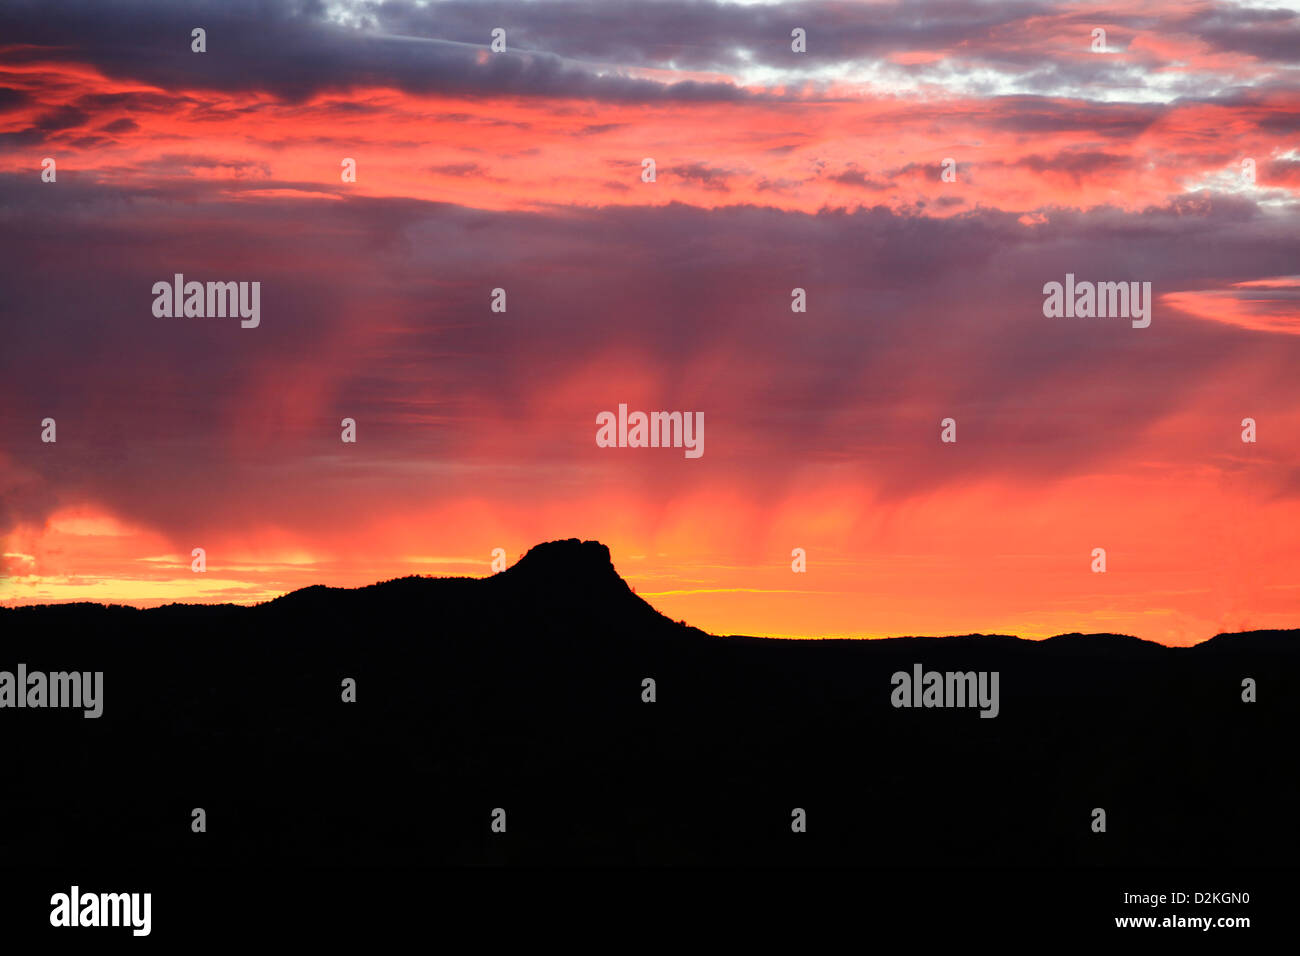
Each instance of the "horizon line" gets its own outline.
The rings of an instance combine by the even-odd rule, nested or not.
[[[839,641],[944,640],[975,637],[1000,638],[1039,643],[1061,637],[1119,637],[1169,649],[1185,649],[1199,646],[1218,637],[1259,633],[1300,632],[1300,628],[1256,628],[1234,631],[1220,631],[1192,644],[1170,644],[1121,632],[1092,631],[1067,631],[1035,636],[976,630],[962,633],[936,634],[857,634],[719,633],[707,631],[682,619],[674,619],[658,609],[633,588],[613,566],[611,556],[610,567],[632,596],[638,598],[672,624],[692,629],[712,638],[787,641]],[[359,591],[407,580],[443,581],[448,580],[487,581],[516,568],[526,555],[541,545],[582,539],[570,538],[538,543],[507,569],[481,576],[463,575],[407,574],[352,587],[321,584],[308,585],[252,602],[196,602],[174,601],[143,606],[124,601],[105,603],[101,601],[68,599],[44,603],[7,604],[0,600],[0,611],[34,610],[70,606],[90,606],[103,609],[126,608],[144,613],[169,608],[219,608],[234,607],[253,610],[294,594],[319,588],[334,591]],[[766,593],[765,589],[727,589],[729,590]],[[651,595],[674,593],[670,592],[644,592]]]

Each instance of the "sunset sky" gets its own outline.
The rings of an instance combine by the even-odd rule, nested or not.
[[[537,542],[576,536],[609,544],[617,571],[662,612],[715,633],[816,636],[1114,631],[1177,645],[1244,628],[1300,627],[1300,2],[1080,2],[718,3],[702,0],[542,0],[538,2],[3,2],[0,27],[0,605],[88,600],[149,606],[176,601],[253,603],[308,584],[356,586],[408,574],[486,575],[496,547],[515,559]],[[155,317],[151,287],[179,272],[188,280],[261,282],[261,326],[244,329],[237,318]],[[1070,273],[1081,280],[1151,282],[1153,321],[1045,317],[1043,286]],[[619,407],[704,413],[704,450],[597,447],[596,415]],[[357,443],[340,441],[342,418],[356,419]],[[194,547],[206,549],[207,573],[189,570]],[[793,288],[807,290],[807,313],[791,312]],[[957,443],[939,441],[946,417],[957,420]],[[507,312],[490,311],[492,289],[506,289]],[[790,570],[794,547],[807,551],[807,573]],[[506,53],[489,51],[495,27],[506,30]],[[1257,421],[1257,443],[1240,440],[1245,417]],[[1090,571],[1097,547],[1107,549],[1107,573]],[[206,53],[191,52],[193,28],[206,30]],[[791,51],[793,29],[806,30],[807,53]],[[44,418],[57,420],[57,442],[42,442]],[[342,182],[342,159],[356,159],[356,182]],[[642,182],[642,159],[655,159],[656,182]]]

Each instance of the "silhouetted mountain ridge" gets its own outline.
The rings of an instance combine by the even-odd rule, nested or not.
[[[1071,865],[1277,864],[1295,859],[1300,840],[1300,771],[1290,756],[1290,735],[1300,719],[1300,642],[1295,631],[1222,635],[1195,648],[1170,648],[1122,635],[1074,633],[1038,641],[997,634],[864,640],[792,640],[710,635],[665,617],[632,592],[599,542],[571,539],[538,545],[501,573],[481,578],[408,576],[359,588],[307,587],[254,607],[173,605],[150,610],[88,605],[9,609],[0,614],[0,671],[103,673],[103,716],[28,707],[0,710],[0,743],[14,768],[0,794],[0,815],[19,824],[0,828],[0,859],[58,858],[69,865],[129,859],[155,863],[487,864],[496,863]],[[897,698],[895,676],[976,672],[996,700]],[[509,835],[492,833],[487,819],[495,806],[509,809]],[[189,829],[193,807],[206,808],[212,828],[200,837]],[[791,832],[791,808],[808,809],[809,832]],[[1089,827],[1095,806],[1109,813],[1106,835]]]
[[[650,626],[657,631],[704,635],[702,631],[683,622],[674,622],[637,595],[615,569],[609,548],[599,541],[570,538],[536,544],[504,572],[480,578],[410,575],[352,589],[313,584],[251,607],[231,604],[170,604],[151,609],[83,602],[1,609],[5,611],[61,617],[101,613],[144,613],[160,615],[237,614],[266,610],[274,614],[346,612],[371,613],[386,609],[392,615],[404,610],[445,611],[460,604],[459,611],[470,616],[486,608],[529,607],[549,616],[568,613],[593,622],[603,617],[615,631],[621,623]],[[904,647],[909,642],[953,641],[966,646],[1009,648],[1028,644],[1061,656],[1097,655],[1120,659],[1157,655],[1172,650],[1185,650],[1124,634],[1071,632],[1039,640],[999,634],[911,635],[871,640],[874,645]],[[1300,643],[1300,629],[1220,633],[1191,647],[1214,651],[1251,649],[1288,651]],[[798,641],[733,634],[716,638],[729,640]],[[865,643],[848,637],[816,643]]]

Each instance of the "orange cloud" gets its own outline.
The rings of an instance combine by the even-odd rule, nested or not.
[[[286,103],[264,94],[163,90],[108,79],[80,66],[28,64],[10,79],[40,91],[40,103],[3,114],[0,132],[18,133],[52,111],[65,110],[72,125],[45,134],[42,149],[55,154],[64,176],[92,177],[102,185],[153,184],[166,180],[230,183],[231,195],[327,197],[346,195],[411,197],[490,209],[543,209],[557,205],[658,205],[681,202],[710,207],[750,203],[812,212],[824,206],[886,205],[899,210],[925,203],[930,215],[950,215],[978,206],[1027,212],[1049,206],[1143,208],[1181,194],[1186,184],[1220,172],[1227,156],[1270,156],[1287,147],[1276,132],[1275,117],[1295,113],[1300,99],[1288,90],[1254,94],[1250,102],[1110,105],[1041,97],[964,98],[940,93],[907,97],[863,94],[735,103],[618,104],[503,97],[470,106],[460,97],[419,96],[381,88],[356,91],[347,101],[325,94],[303,103]],[[11,171],[36,169],[29,149],[0,150],[0,168]],[[965,170],[957,183],[942,183],[938,171],[949,156]],[[640,182],[641,159],[655,158],[660,176],[654,184]],[[357,182],[342,184],[339,163],[345,156],[357,160]],[[1283,176],[1271,186],[1295,194],[1295,184]],[[108,98],[117,104],[86,111],[83,104]],[[125,119],[132,128],[107,133]]]
[[[1168,293],[1161,297],[1162,302],[1198,318],[1264,332],[1300,334],[1300,299],[1297,295],[1300,278],[1291,276],[1233,283],[1230,288]]]

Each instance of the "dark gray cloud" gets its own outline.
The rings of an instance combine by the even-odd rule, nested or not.
[[[792,74],[850,61],[877,61],[913,51],[937,51],[953,69],[996,71],[1046,91],[1095,84],[1111,89],[1145,83],[1144,70],[1157,63],[1149,55],[1136,65],[1116,57],[1071,55],[1033,31],[1049,20],[1079,31],[1081,49],[1103,12],[1112,46],[1125,47],[1138,35],[1186,34],[1201,39],[1213,51],[1254,56],[1282,66],[1300,62],[1300,13],[1212,5],[1157,16],[1120,9],[1076,10],[1046,2],[977,3],[966,0],[920,0],[848,5],[831,1],[750,6],[700,0],[554,0],[523,4],[501,0],[452,0],[424,5],[398,0],[350,5],[348,22],[331,22],[326,5],[315,0],[197,0],[184,4],[163,0],[118,3],[101,0],[9,0],[0,7],[0,35],[11,45],[5,58],[13,62],[56,59],[91,63],[110,76],[149,82],[167,89],[263,90],[291,100],[368,85],[391,86],[411,92],[585,98],[626,102],[746,99],[754,95],[730,83],[662,80],[627,75],[628,68],[732,73],[760,63]],[[494,27],[507,30],[508,53],[484,55]],[[809,53],[790,51],[790,30],[798,25],[808,31]],[[207,53],[191,53],[189,32],[198,25],[207,30]],[[935,78],[930,63],[894,64],[899,73]],[[997,93],[999,81],[990,77],[988,93]]]
[[[742,5],[696,0],[601,0],[555,0],[524,4],[509,0],[449,0],[423,5],[403,0],[351,5],[347,24],[329,21],[326,5],[314,0],[198,0],[183,5],[161,0],[127,4],[88,0],[9,0],[0,11],[0,34],[13,44],[34,44],[43,50],[10,49],[9,59],[61,57],[92,62],[111,75],[129,75],[164,87],[255,88],[295,99],[328,90],[375,83],[415,91],[570,96],[617,100],[738,99],[745,93],[726,83],[669,83],[630,78],[607,67],[732,72],[757,63],[795,71],[916,51],[944,52],[956,65],[1036,74],[1041,86],[1122,81],[1135,67],[1112,57],[1064,57],[1034,25],[1078,30],[1082,48],[1093,26],[1104,20],[1111,46],[1125,49],[1137,35],[1193,35],[1215,52],[1240,53],[1283,66],[1300,62],[1300,15],[1293,11],[1205,5],[1153,15],[1140,10],[1075,8],[1023,0],[995,4],[956,0],[907,0],[873,4],[809,3]],[[507,31],[508,52],[478,61],[497,26]],[[197,25],[208,31],[208,53],[190,53],[190,30]],[[790,52],[790,30],[798,25],[809,34],[809,53]],[[915,64],[900,69],[923,73],[927,65]]]
[[[665,459],[593,459],[593,413],[625,401],[706,411],[710,424],[705,469],[757,494],[780,493],[805,462],[843,462],[884,494],[898,497],[995,474],[1044,481],[1126,460],[1141,433],[1131,425],[1182,410],[1206,381],[1229,380],[1240,362],[1267,355],[1281,380],[1242,382],[1242,402],[1261,386],[1300,402],[1300,383],[1284,373],[1300,362],[1300,337],[1264,334],[1175,315],[1158,304],[1150,330],[1123,323],[1044,319],[1041,285],[1073,271],[1079,278],[1152,281],[1156,294],[1294,272],[1300,243],[1290,221],[1231,198],[1192,199],[1140,212],[1046,210],[1047,222],[1027,227],[1012,214],[980,208],[941,220],[879,208],[804,214],[754,206],[561,209],[533,213],[484,211],[412,200],[342,197],[335,201],[218,198],[208,183],[165,180],[150,188],[106,190],[71,177],[53,190],[28,175],[0,177],[0,320],[7,333],[0,360],[1,523],[45,515],[61,501],[91,498],[144,525],[183,535],[208,522],[312,523],[343,501],[350,515],[459,491],[518,493],[519,475],[539,468],[580,482],[583,468],[626,469],[629,485],[658,480],[665,494],[698,478]],[[151,285],[179,271],[189,278],[262,281],[262,327],[245,331],[229,320],[154,318]],[[337,423],[346,414],[364,423],[366,455],[345,468],[320,467],[338,453]],[[963,422],[962,454],[941,460],[933,429],[946,414]],[[222,182],[224,193],[258,187],[322,191],[318,183]],[[58,455],[36,439],[46,415],[59,421]],[[508,289],[508,315],[489,313],[489,292]],[[789,311],[794,286],[808,290],[808,314]]]
[[[882,191],[890,189],[892,184],[887,181],[876,179],[854,164],[850,164],[849,167],[838,173],[826,177],[835,182],[874,191]]]
[[[443,175],[456,176],[483,175],[487,171],[477,163],[439,164],[428,168],[432,171]]]
[[[34,123],[35,129],[45,133],[56,132],[86,125],[91,118],[89,114],[82,110],[75,107],[66,106],[45,112],[37,117]]]
[[[105,132],[112,134],[123,134],[137,131],[140,127],[138,122],[129,118],[123,118],[104,124],[100,129]]]
[[[0,87],[0,112],[5,112],[23,107],[30,103],[32,98],[30,94],[22,90],[6,87]]]
[[[91,63],[109,76],[152,83],[166,89],[266,90],[291,101],[364,85],[392,85],[407,92],[588,98],[619,102],[718,100],[739,100],[749,94],[729,83],[689,81],[663,83],[621,75],[603,75],[545,49],[484,56],[495,14],[489,7],[475,14],[472,36],[467,25],[456,26],[470,14],[462,7],[438,17],[435,4],[421,32],[407,32],[417,8],[403,4],[376,4],[371,8],[377,29],[363,30],[327,21],[323,5],[312,1],[273,3],[256,0],[197,0],[183,6],[164,0],[122,4],[85,0],[52,3],[15,0],[0,7],[0,34],[12,45],[5,57],[11,63],[57,60]],[[191,52],[191,29],[205,28],[207,53]],[[573,23],[580,26],[583,18],[574,8],[567,8]]]
[[[1124,139],[1134,138],[1145,132],[1163,116],[1166,108],[1153,104],[1103,103],[1065,103],[1035,96],[1016,95],[993,97],[988,101],[993,108],[987,120],[993,127],[1027,133],[1083,131],[1102,137]]]
[[[697,183],[709,190],[724,192],[729,191],[728,181],[736,174],[734,171],[700,162],[688,162],[674,165],[671,169],[664,172],[665,177],[674,177]]]

